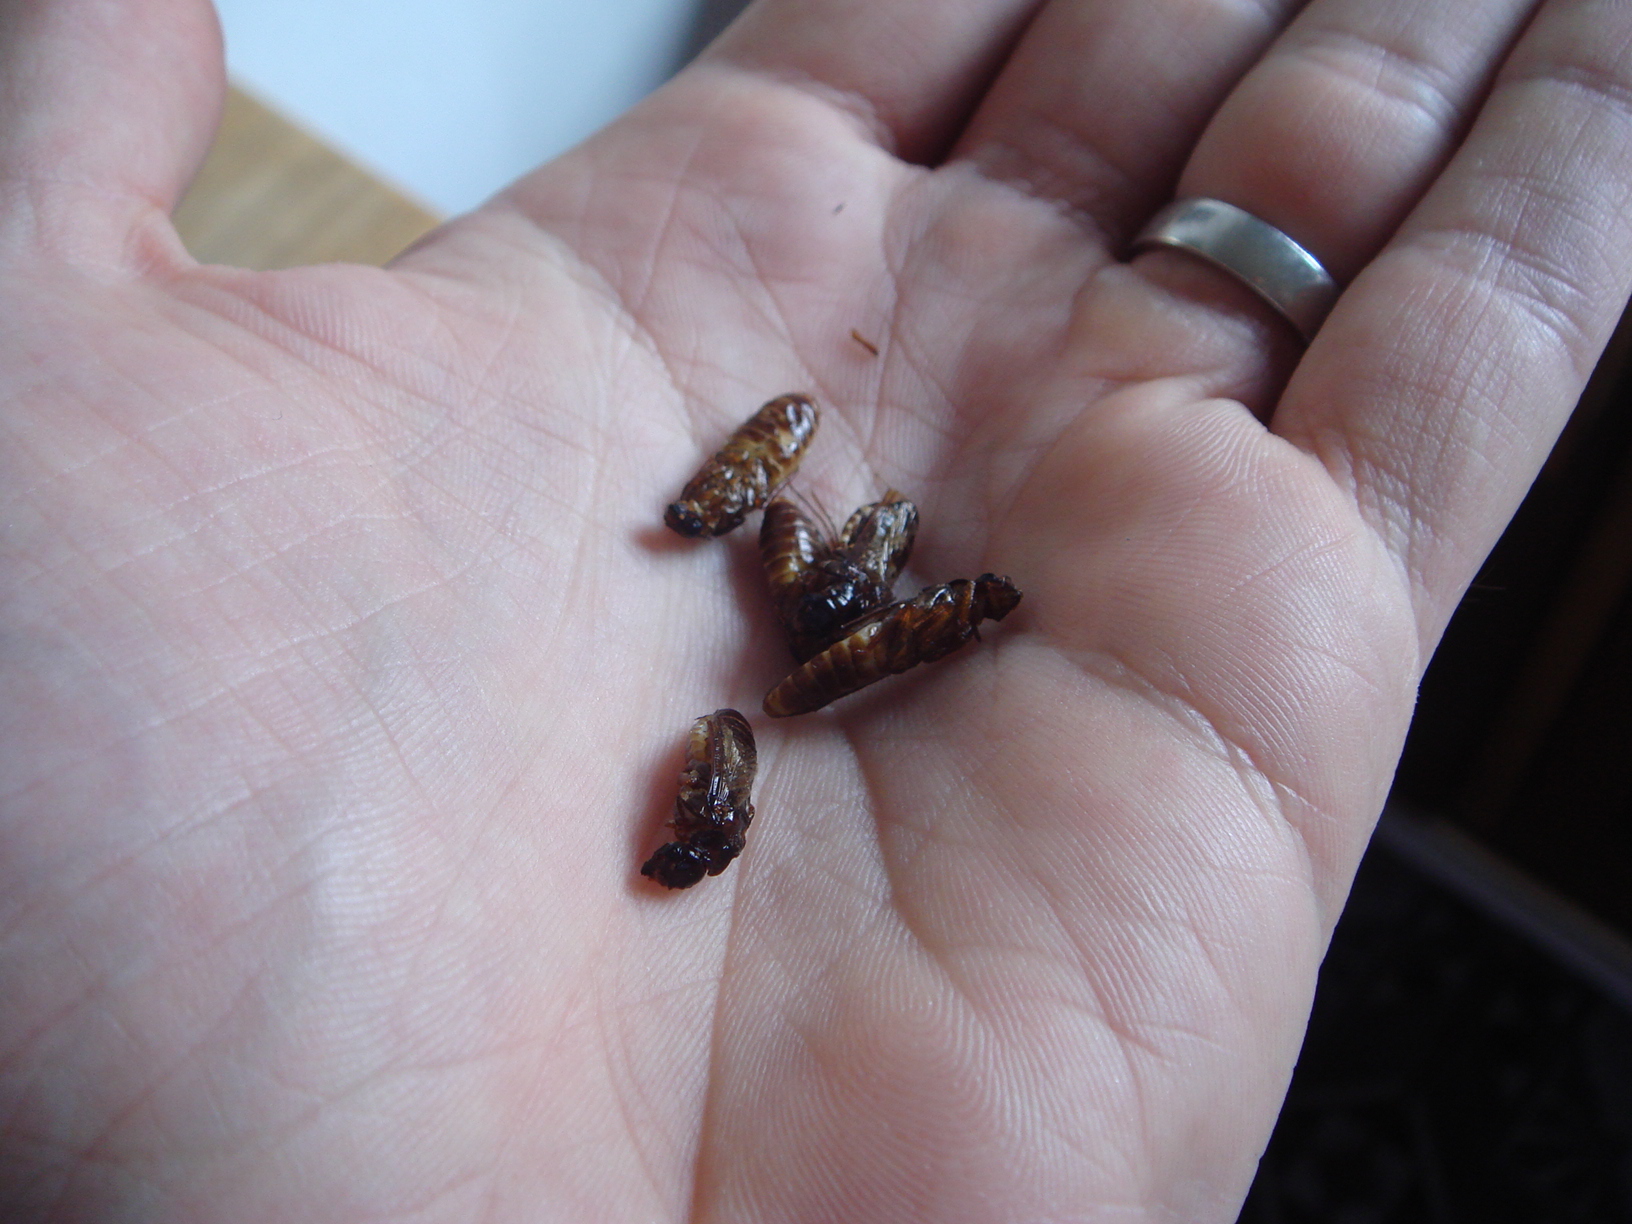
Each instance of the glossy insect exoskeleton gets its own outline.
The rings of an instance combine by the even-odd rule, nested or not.
[[[892,490],[880,501],[859,507],[836,536],[827,540],[794,504],[782,498],[775,499],[767,506],[760,536],[761,555],[776,610],[796,659],[803,662],[845,635],[845,628],[861,617],[893,601],[893,583],[909,558],[919,519],[915,505]]]
[[[660,847],[641,868],[642,874],[670,888],[681,889],[695,885],[705,875],[719,875],[743,849],[745,834],[755,814],[749,797],[757,766],[757,752],[753,733],[744,716],[735,709],[723,708],[695,720],[688,736],[686,762],[681,772],[673,819],[669,822],[676,839]]]
[[[730,438],[685,487],[679,500],[666,507],[665,524],[683,537],[720,536],[738,527],[750,511],[760,508],[795,471],[816,428],[818,415],[814,401],[801,394],[786,394],[768,402],[734,432]]]
[[[887,605],[848,627],[847,635],[802,665],[766,695],[763,711],[774,718],[811,712],[883,678],[944,657],[978,635],[977,628],[981,620],[1001,620],[1020,602],[1021,594],[1008,578],[985,573],[975,580],[961,579],[923,590],[913,599]]]

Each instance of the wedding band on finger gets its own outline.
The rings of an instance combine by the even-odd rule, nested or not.
[[[1340,294],[1336,282],[1316,258],[1286,234],[1236,206],[1214,199],[1198,197],[1178,201],[1162,209],[1134,239],[1133,250],[1162,245],[1183,250],[1225,271],[1252,289],[1295,327],[1306,342],[1311,341]]]

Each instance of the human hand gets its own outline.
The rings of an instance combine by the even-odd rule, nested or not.
[[[5,388],[0,771],[1,1101],[7,1218],[97,1220],[1231,1220],[1284,1091],[1322,950],[1393,769],[1423,660],[1570,409],[1629,289],[1632,8],[1612,2],[1318,0],[1253,6],[764,0],[701,61],[620,123],[382,270],[337,266],[262,275],[191,263],[165,217],[208,142],[222,83],[212,16],[200,0],[14,0],[0,8],[0,384]],[[761,721],[757,824],[731,872],[680,895],[643,882],[691,718],[726,703],[750,711],[787,668],[746,533],[707,545],[667,539],[658,518],[689,473],[764,398],[799,388],[826,407],[801,483],[837,515],[893,486],[921,505],[917,578],[1009,573],[1027,600],[984,644],[799,720]],[[1242,288],[1171,251],[1118,262],[1138,226],[1173,194],[1225,197],[1297,237],[1351,286],[1308,352]]]

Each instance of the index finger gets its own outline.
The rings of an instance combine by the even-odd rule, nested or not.
[[[880,144],[908,161],[931,161],[947,147],[1036,8],[1040,0],[899,0],[887,4],[864,0],[758,0],[701,58],[702,64],[729,64],[789,83],[817,89],[862,118]]]

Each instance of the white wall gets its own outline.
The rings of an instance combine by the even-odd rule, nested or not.
[[[464,211],[527,170],[573,144],[639,99],[673,70],[695,19],[699,0],[217,0],[226,37],[228,69],[241,84],[347,154],[442,213]]]

